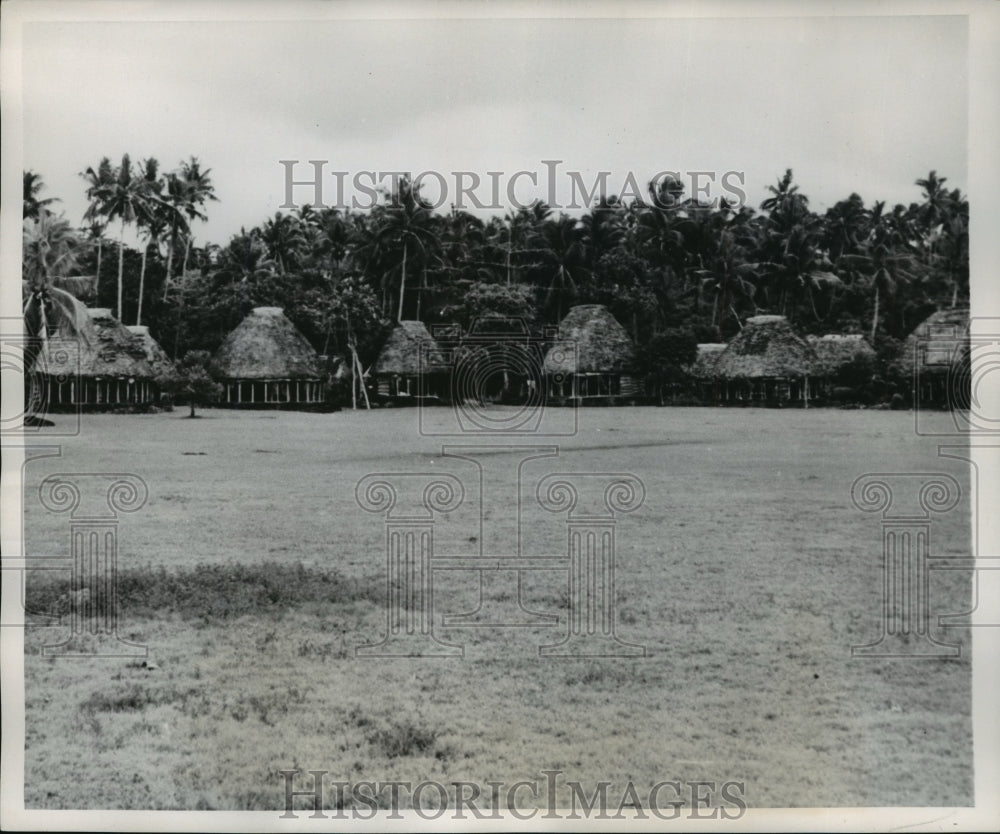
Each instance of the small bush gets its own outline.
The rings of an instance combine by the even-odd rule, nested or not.
[[[367,741],[387,758],[394,758],[435,753],[440,759],[442,753],[450,755],[450,750],[435,751],[439,734],[438,730],[421,725],[409,717],[393,720],[372,717],[369,713],[358,707],[354,707],[347,714],[348,721],[356,727],[363,730]]]
[[[374,729],[366,736],[369,743],[379,749],[387,758],[396,758],[408,756],[429,754],[434,749],[438,734],[436,730],[420,726],[409,720],[393,724],[386,728]]]
[[[149,689],[137,683],[130,683],[123,687],[110,690],[101,690],[93,693],[81,703],[80,708],[85,713],[92,714],[98,712],[121,712],[138,711],[158,702]]]

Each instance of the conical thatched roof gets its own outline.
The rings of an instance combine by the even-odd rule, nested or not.
[[[146,359],[146,353],[140,341],[105,308],[86,309],[86,315],[79,316],[79,333],[73,333],[65,328],[49,339],[37,358],[34,368],[36,372],[53,375],[78,374],[84,377],[113,377],[152,378],[154,374]]]
[[[229,334],[214,356],[210,367],[217,376],[227,379],[289,379],[318,378],[322,376],[318,356],[310,344],[278,307],[258,307],[253,310],[234,331]]]
[[[807,340],[816,354],[816,363],[811,374],[815,376],[831,376],[848,364],[860,360],[875,361],[876,353],[860,333],[844,335],[828,334],[821,337],[810,335]]]
[[[572,308],[559,325],[557,340],[547,353],[544,362],[544,370],[548,373],[619,373],[631,371],[635,361],[635,347],[624,328],[603,305],[580,305]]]
[[[795,333],[784,316],[772,315],[760,315],[748,319],[743,329],[729,344],[718,360],[715,370],[719,377],[730,379],[791,378],[811,375],[816,359],[813,349],[807,342]]]
[[[908,376],[913,374],[915,361],[919,361],[921,373],[947,372],[956,361],[966,361],[968,340],[969,311],[966,307],[937,311],[919,325],[907,338],[900,353],[896,368],[899,373]]]
[[[374,374],[389,374],[412,375],[432,371],[447,371],[449,367],[445,355],[421,321],[406,320],[399,322],[390,334],[381,351],[374,367]]]
[[[155,376],[159,377],[172,376],[176,371],[174,365],[158,342],[152,337],[147,326],[141,325],[125,326],[138,340],[144,351],[146,360]]]
[[[703,343],[697,345],[697,354],[694,362],[683,370],[694,377],[700,379],[710,379],[716,377],[716,365],[719,358],[728,345],[724,343]]]

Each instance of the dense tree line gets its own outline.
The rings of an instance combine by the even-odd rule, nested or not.
[[[58,286],[58,277],[73,273],[98,276],[96,305],[114,308],[125,323],[146,323],[168,352],[179,358],[190,350],[213,350],[254,306],[281,306],[322,355],[358,353],[367,366],[396,319],[467,325],[474,317],[492,314],[521,317],[535,327],[556,324],[573,304],[602,303],[624,324],[643,352],[672,350],[681,331],[693,341],[725,341],[739,331],[748,316],[763,313],[785,314],[802,333],[863,333],[887,356],[923,318],[938,309],[968,304],[968,200],[933,171],[916,182],[921,199],[908,205],[868,204],[856,193],[818,214],[786,170],[758,208],[727,203],[708,205],[685,197],[682,183],[666,178],[650,189],[649,199],[627,203],[605,197],[579,218],[553,212],[544,202],[486,220],[464,211],[436,212],[405,177],[369,211],[303,208],[275,215],[221,245],[195,243],[194,226],[215,196],[209,172],[193,157],[165,175],[154,158],[135,166],[127,155],[115,166],[107,158],[82,173],[89,205],[80,230],[52,213],[52,199],[40,199],[43,183],[34,171],[24,174],[25,286]],[[139,232],[140,252],[124,244],[130,225]]]

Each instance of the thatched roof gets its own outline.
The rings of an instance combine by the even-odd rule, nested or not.
[[[729,344],[718,360],[715,370],[719,377],[730,379],[793,378],[810,375],[816,359],[813,349],[807,342],[795,333],[784,316],[762,315],[748,318],[743,329]]]
[[[635,347],[624,328],[603,305],[580,305],[572,308],[560,324],[557,339],[546,355],[543,369],[548,373],[619,373],[631,371],[635,361]]]
[[[442,350],[421,321],[408,320],[399,322],[390,334],[378,357],[373,370],[375,374],[415,375],[422,372],[435,371],[447,371],[450,367]]]
[[[152,337],[147,326],[141,325],[125,326],[137,339],[144,351],[146,360],[156,377],[173,376],[176,372],[175,366],[159,343]]]
[[[229,334],[214,356],[210,367],[216,376],[227,379],[319,379],[322,375],[318,356],[310,344],[278,307],[258,307],[253,310],[234,331]]]
[[[807,340],[816,354],[816,361],[812,374],[816,376],[832,376],[845,366],[857,360],[874,360],[876,356],[875,352],[861,334],[851,334],[843,335],[830,334],[820,337],[809,335]]]
[[[53,375],[79,375],[83,377],[107,377],[152,378],[154,374],[146,359],[146,353],[140,341],[105,308],[83,309],[86,314],[79,317],[79,333],[73,333],[65,327],[47,341],[34,366],[36,372]]]
[[[52,286],[68,292],[78,299],[85,302],[95,300],[97,296],[97,275],[92,276],[70,276],[56,277],[52,279]]]
[[[683,369],[690,375],[699,379],[713,379],[716,375],[716,364],[722,353],[727,347],[727,343],[703,343],[697,345],[697,354],[693,363]]]
[[[915,328],[905,341],[895,369],[906,376],[913,375],[915,361],[919,361],[921,373],[947,372],[956,360],[965,361],[967,356],[969,313],[968,308],[956,308],[936,312]]]

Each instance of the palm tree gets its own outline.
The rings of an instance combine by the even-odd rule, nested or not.
[[[681,267],[684,261],[683,236],[677,227],[677,211],[642,204],[633,206],[633,211],[636,215],[634,233],[638,251],[656,266]]]
[[[951,196],[948,190],[943,187],[948,178],[938,176],[935,170],[931,170],[926,178],[916,180],[915,184],[921,187],[924,202],[920,209],[920,216],[928,229],[934,227],[947,215]]]
[[[589,270],[593,272],[602,256],[617,247],[624,239],[625,231],[624,208],[615,196],[602,196],[596,206],[582,218],[582,241],[586,250]]]
[[[136,221],[141,235],[145,232],[145,241],[142,250],[136,325],[141,325],[145,278],[149,246],[154,246],[156,251],[159,252],[159,241],[166,225],[166,213],[162,196],[163,182],[159,176],[159,162],[154,158],[148,158],[143,164],[140,186],[141,198],[136,207]]]
[[[855,254],[869,231],[870,213],[864,206],[862,198],[853,192],[846,200],[842,200],[826,211],[823,226],[823,243],[835,263],[844,254]]]
[[[556,303],[556,320],[561,322],[563,315],[563,299],[571,299],[576,295],[578,279],[589,273],[586,264],[586,256],[582,230],[574,218],[561,214],[558,220],[550,220],[543,224],[536,240],[542,265],[546,273],[551,276],[546,292],[546,303],[550,304],[554,297]]]
[[[166,174],[162,208],[166,222],[170,230],[164,286],[163,300],[166,301],[173,277],[173,263],[179,237],[188,234],[189,226],[186,211],[189,198],[189,188],[185,180],[175,172]]]
[[[289,267],[297,267],[305,249],[307,239],[301,224],[295,216],[276,212],[274,219],[268,219],[262,227],[260,236],[269,251],[270,257],[277,263],[280,274],[284,276],[288,274]]]
[[[56,279],[71,272],[75,268],[81,244],[71,224],[62,216],[55,216],[43,207],[37,218],[24,218],[22,239],[23,255],[22,280],[25,324],[29,337],[36,338],[44,343],[51,329],[57,326],[65,326],[73,333],[83,335],[82,323],[78,318],[79,305],[73,295],[53,285]]]
[[[862,242],[858,255],[845,256],[844,260],[867,276],[874,295],[871,335],[870,340],[874,343],[877,333],[881,298],[894,296],[900,285],[912,277],[908,268],[912,259],[905,249],[904,231],[901,227],[902,212],[898,210],[890,215],[884,215],[884,202],[875,202],[870,214],[871,230],[867,239]]]
[[[86,223],[80,230],[81,234],[85,235],[86,245],[96,251],[96,264],[94,278],[94,294],[97,295],[98,291],[98,286],[102,264],[102,254],[106,224],[99,219],[96,218]]]
[[[114,172],[109,158],[105,156],[101,160],[96,170],[91,166],[79,175],[84,178],[87,183],[86,195],[88,200],[88,206],[83,216],[83,220],[88,226],[91,238],[95,241],[97,257],[96,275],[98,284],[96,290],[99,294],[99,284],[102,261],[103,235],[107,225],[107,218],[104,211],[104,207],[114,180]]]
[[[325,262],[327,272],[332,276],[337,269],[341,266],[349,251],[352,240],[352,226],[349,218],[338,209],[331,208],[322,210],[317,220],[318,233],[314,241],[312,255],[320,263]]]
[[[101,211],[109,220],[120,219],[121,225],[119,245],[117,296],[117,317],[122,319],[123,293],[124,236],[126,226],[136,221],[137,215],[144,200],[142,178],[134,173],[129,155],[125,153],[122,158],[121,165],[115,170],[113,181],[107,189],[102,189]]]
[[[54,202],[59,202],[59,198],[38,199],[38,195],[45,187],[41,175],[33,171],[30,170],[23,172],[23,218],[37,219],[42,211]]]
[[[211,169],[202,170],[200,161],[193,156],[186,162],[182,162],[180,168],[180,175],[185,185],[186,202],[184,209],[189,220],[207,220],[206,215],[200,210],[207,201],[218,201],[210,175]],[[182,267],[182,274],[187,271],[187,264],[193,239],[189,223],[184,259]]]
[[[378,247],[394,260],[398,255],[400,280],[397,320],[403,321],[408,260],[413,250],[425,257],[430,247],[436,247],[438,237],[433,221],[430,204],[420,196],[419,187],[414,187],[407,177],[401,178],[396,189],[389,197],[388,202],[378,217],[378,223],[375,234]]]
[[[808,198],[804,195],[799,193],[798,186],[792,184],[793,174],[792,169],[787,169],[784,175],[778,182],[777,186],[769,186],[768,190],[772,196],[764,200],[761,204],[761,209],[769,214],[768,224],[776,230],[788,233],[795,225],[803,222],[809,213],[808,208]]]

